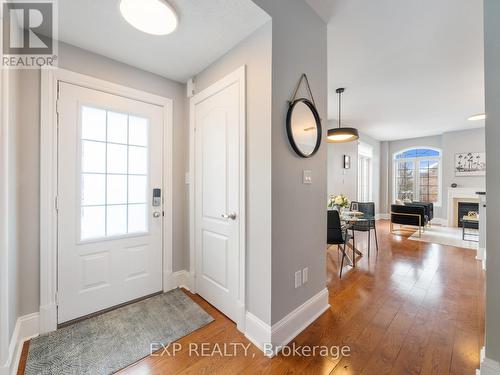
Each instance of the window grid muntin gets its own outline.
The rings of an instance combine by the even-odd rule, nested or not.
[[[135,115],[84,105],[81,106],[81,114],[85,108],[87,108],[105,111],[106,115],[105,130],[106,141],[82,138],[83,120],[83,114],[81,117],[82,121],[80,129],[80,195],[79,206],[81,219],[83,217],[83,212],[85,208],[100,207],[104,207],[104,235],[101,237],[83,237],[83,220],[80,219],[79,232],[80,230],[80,241],[92,241],[117,237],[123,237],[140,234],[147,234],[149,231],[149,221],[147,217],[148,208],[147,203],[147,193],[149,186],[149,181],[147,177],[149,176],[150,164],[149,155],[147,151],[149,147],[150,125],[149,119]],[[105,145],[104,162],[104,172],[83,172],[83,146],[84,142],[91,142],[100,143]],[[91,204],[83,205],[83,175],[104,175],[104,204]],[[122,114],[127,117],[127,123],[126,127],[127,137],[127,143],[113,142],[108,142],[108,114],[111,112]],[[108,173],[108,144],[126,146],[127,150],[127,158],[126,163],[127,169],[126,173]],[[118,206],[126,206],[126,232],[122,234],[108,235],[108,207],[115,207]],[[125,176],[126,182],[126,203],[108,203],[108,176],[118,176]],[[129,176],[137,176],[146,177],[146,182],[144,202],[139,202],[129,203]],[[134,143],[130,143],[130,116],[145,120],[146,130],[146,145],[138,145]],[[130,160],[129,155],[130,147],[134,147],[146,149],[145,174],[132,173],[128,173],[130,168]],[[131,232],[129,224],[129,206],[143,206],[145,211],[144,220],[144,230]]]

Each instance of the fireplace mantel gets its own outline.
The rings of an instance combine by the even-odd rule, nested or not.
[[[485,190],[483,189],[485,188],[478,187],[474,188],[448,188],[448,194],[447,219],[449,227],[455,227],[457,222],[456,211],[456,205],[459,201],[470,202],[479,202],[479,198],[477,192]]]

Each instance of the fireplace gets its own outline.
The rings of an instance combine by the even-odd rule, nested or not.
[[[479,205],[478,203],[466,202],[458,202],[457,227],[462,227],[462,220],[463,216],[467,216],[469,212],[473,211],[478,213],[479,211]],[[469,223],[468,227],[477,229],[479,228],[478,223]]]

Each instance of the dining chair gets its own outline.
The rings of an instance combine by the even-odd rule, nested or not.
[[[346,245],[350,238],[350,236],[347,231],[342,228],[339,212],[336,210],[329,210],[327,220],[327,244],[332,245],[337,245],[342,253],[342,257],[340,269],[340,278],[342,277],[342,273],[344,262],[346,256]],[[354,252],[352,256],[355,256]]]
[[[368,233],[368,256],[370,256],[371,232],[372,228],[374,230],[376,246],[376,250],[378,254],[378,241],[376,228],[375,221],[375,206],[374,202],[351,202],[351,210],[357,206],[357,210],[363,213],[364,218],[371,218],[367,221],[362,221],[352,224],[353,242],[355,241],[355,231],[366,232]]]

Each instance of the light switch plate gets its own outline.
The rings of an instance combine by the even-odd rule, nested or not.
[[[303,170],[303,184],[312,184],[312,170]]]
[[[308,267],[307,267],[302,270],[302,284],[306,284],[308,280]]]
[[[301,285],[301,272],[300,270],[295,272],[295,288],[299,288]]]

